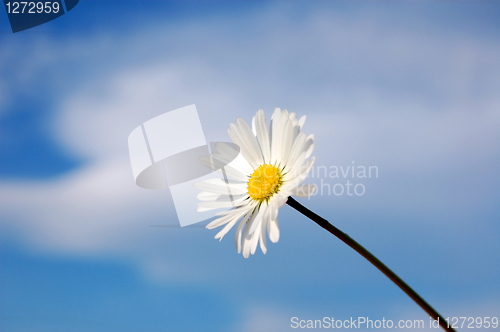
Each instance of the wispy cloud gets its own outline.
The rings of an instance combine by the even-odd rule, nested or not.
[[[153,231],[148,225],[172,222],[175,217],[168,193],[143,190],[135,186],[128,161],[127,135],[139,124],[161,113],[193,103],[197,104],[207,138],[211,141],[228,140],[225,129],[238,115],[248,120],[257,109],[264,108],[268,113],[277,106],[308,115],[305,131],[316,134],[318,165],[349,165],[353,159],[359,164],[379,166],[381,175],[366,198],[357,200],[340,198],[332,206],[330,198],[320,197],[310,203],[326,215],[334,208],[355,218],[375,215],[413,214],[422,210],[445,214],[454,208],[469,223],[474,213],[493,213],[498,195],[496,169],[500,147],[500,89],[499,40],[475,35],[452,35],[434,26],[431,34],[416,22],[386,21],[389,14],[377,10],[343,11],[327,7],[300,7],[281,3],[232,17],[212,15],[202,19],[181,21],[174,25],[154,23],[128,35],[103,32],[66,43],[45,35],[42,41],[21,46],[13,42],[7,46],[13,52],[0,57],[0,71],[9,74],[0,78],[0,113],[9,111],[1,97],[17,89],[30,96],[29,88],[36,86],[48,93],[49,103],[55,111],[47,114],[49,128],[59,144],[69,153],[85,161],[71,172],[49,180],[2,180],[0,187],[1,226],[14,240],[41,251],[66,255],[104,255],[131,260],[141,268],[145,277],[152,282],[203,281],[192,274],[201,270],[210,282],[224,275],[266,277],[250,262],[229,266],[218,261],[230,255],[231,239],[216,244],[207,230]],[[322,258],[306,251],[328,242],[303,240],[306,253],[296,255],[299,266],[321,266]],[[260,329],[256,316],[273,326],[284,314],[259,309],[249,315],[248,330]],[[283,239],[270,249],[265,266],[276,264],[281,271],[293,272],[274,260],[272,251],[278,246],[296,253],[298,244]],[[288,219],[283,222],[285,236],[298,240],[313,228],[287,228],[294,224],[293,216],[283,213]],[[422,237],[416,236],[396,244],[404,253]],[[13,57],[25,69],[15,73],[8,68]],[[296,269],[297,278],[306,278],[311,274],[305,269]],[[462,238],[471,229],[463,228],[449,240]],[[440,235],[436,232],[427,239],[438,246]],[[381,222],[388,229],[397,222],[389,218]],[[276,287],[281,282],[271,278],[266,287]],[[479,242],[476,248],[466,248],[478,253],[484,249]],[[452,252],[445,251],[441,259],[451,259]],[[496,276],[499,272],[490,266],[489,273]],[[448,226],[455,221],[449,218],[442,221]],[[345,258],[336,257],[338,263],[348,263]],[[474,265],[475,257],[468,257],[468,263]],[[492,220],[479,221],[491,226]]]

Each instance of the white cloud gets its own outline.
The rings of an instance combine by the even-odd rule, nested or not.
[[[274,306],[256,305],[247,309],[245,313],[245,318],[240,326],[235,327],[235,330],[243,332],[253,332],[257,331],[266,332],[274,332],[289,331],[291,330],[290,323],[291,318],[294,316],[287,312]]]
[[[86,252],[94,253],[111,250],[116,247],[126,247],[126,242],[133,238],[137,228],[150,226],[152,217],[158,218],[163,214],[165,219],[172,215],[172,210],[166,207],[167,196],[165,192],[161,194],[157,191],[146,191],[134,186],[129,167],[124,159],[93,164],[66,175],[54,181],[14,183],[4,183],[0,192],[3,210],[10,218],[2,220],[3,226],[20,230],[29,245],[58,251],[79,253]]]
[[[94,83],[92,87],[75,94],[62,103],[60,116],[57,120],[55,128],[59,138],[72,152],[78,155],[93,159],[109,159],[128,155],[126,139],[131,131],[140,124],[156,116],[177,108],[182,107],[199,100],[202,105],[198,107],[201,114],[220,114],[219,109],[236,103],[234,95],[219,83],[210,84],[202,88],[202,79],[214,82],[220,82],[220,78],[212,69],[201,66],[192,66],[188,63],[183,62],[165,63],[146,64],[133,69],[125,68],[110,77]],[[219,95],[217,91],[226,91]]]
[[[198,268],[205,258],[192,255],[193,250],[179,253],[182,258],[156,257],[155,244],[172,251],[184,241],[213,240],[209,233],[165,232],[153,237],[144,227],[174,216],[166,192],[148,191],[135,187],[127,157],[127,135],[139,124],[161,113],[194,103],[198,106],[207,137],[211,141],[227,139],[225,127],[238,116],[249,118],[260,106],[270,112],[275,105],[309,115],[305,130],[316,134],[318,163],[338,165],[353,160],[379,165],[386,178],[405,178],[410,183],[389,183],[379,186],[379,201],[397,203],[408,211],[439,205],[456,194],[456,187],[435,185],[431,182],[448,172],[469,172],[477,164],[483,166],[496,160],[499,148],[500,99],[497,95],[500,73],[495,56],[500,46],[488,40],[452,39],[439,35],[430,37],[409,28],[401,31],[380,21],[380,17],[344,17],[327,9],[307,11],[304,19],[298,22],[286,15],[277,15],[277,10],[294,13],[285,6],[235,18],[208,18],[196,23],[183,21],[173,29],[158,26],[148,27],[132,36],[92,36],[67,46],[52,39],[48,46],[59,51],[50,53],[44,43],[36,44],[30,54],[42,54],[36,70],[30,67],[19,80],[41,82],[39,67],[52,68],[60,58],[74,77],[58,74],[51,83],[66,93],[53,96],[58,111],[53,120],[54,137],[73,154],[85,158],[86,163],[71,173],[52,180],[0,183],[0,210],[10,218],[2,219],[2,226],[29,246],[53,252],[126,256],[140,263],[147,278],[154,281],[189,278],[194,265]],[[425,191],[411,192],[415,183],[426,182],[441,195],[432,195]],[[267,326],[276,326],[283,313],[270,313],[263,316]],[[350,201],[354,215],[367,201]],[[204,275],[222,273],[206,262]],[[495,199],[471,193],[477,201]],[[248,330],[254,329],[259,323],[250,318]],[[377,204],[380,214],[392,206]],[[415,198],[422,199],[425,204],[415,206]],[[495,173],[487,169],[485,177]]]

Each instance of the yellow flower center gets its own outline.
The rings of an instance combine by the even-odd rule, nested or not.
[[[267,200],[280,190],[279,189],[282,183],[282,175],[280,170],[275,166],[267,164],[264,164],[260,166],[252,173],[248,182],[248,193],[250,197],[256,200],[261,202]]]

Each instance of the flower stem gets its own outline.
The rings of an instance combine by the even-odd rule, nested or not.
[[[315,222],[320,226],[330,232],[357,252],[370,262],[391,280],[435,320],[438,320],[441,327],[446,331],[455,332],[455,330],[449,326],[447,321],[409,286],[384,264],[367,250],[349,236],[331,224],[325,219],[305,207],[290,196],[288,199],[287,204]]]

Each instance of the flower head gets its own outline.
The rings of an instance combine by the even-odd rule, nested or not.
[[[304,134],[301,129],[305,121],[305,116],[298,120],[295,113],[276,108],[272,116],[269,130],[263,109],[258,111],[252,120],[252,128],[241,118],[237,119],[236,124],[230,124],[228,132],[233,142],[240,147],[240,155],[233,162],[231,156],[235,151],[229,144],[217,144],[217,152],[201,161],[212,166],[225,165],[223,169],[230,180],[214,179],[195,184],[202,192],[197,196],[201,200],[198,211],[203,211],[221,208],[234,208],[217,214],[218,218],[206,226],[210,229],[226,225],[214,238],[221,240],[233,226],[240,221],[235,233],[235,242],[238,253],[242,253],[245,258],[255,253],[258,243],[263,253],[267,253],[267,234],[272,242],[278,242],[280,235],[278,221],[278,209],[285,204],[289,196],[309,197],[314,191],[315,185],[301,185],[314,163],[314,157],[309,159],[314,147],[314,136]]]

